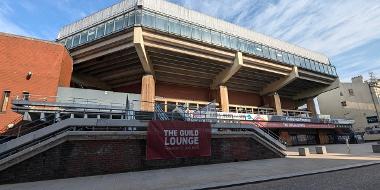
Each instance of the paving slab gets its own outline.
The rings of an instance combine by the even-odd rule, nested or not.
[[[310,156],[298,156],[298,147],[290,147],[287,152],[289,156],[284,158],[238,162],[175,168],[135,172],[74,178],[43,181],[5,185],[0,186],[0,190],[7,189],[17,190],[21,189],[34,190],[62,190],[67,189],[90,190],[102,190],[106,189],[111,190],[140,189],[154,190],[157,189],[198,189],[214,187],[227,186],[233,184],[237,184],[271,180],[331,171],[376,164],[380,164],[380,155],[372,152],[372,143],[365,143],[367,144],[350,145],[350,153],[347,153],[346,145],[326,145],[328,153],[324,155],[316,154],[312,151]],[[308,147],[313,150],[313,146]]]

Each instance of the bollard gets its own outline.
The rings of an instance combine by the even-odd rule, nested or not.
[[[327,154],[327,151],[325,146],[316,146],[315,149],[317,154]]]
[[[298,149],[299,153],[299,156],[309,156],[310,154],[309,148],[303,147],[305,148],[300,148]]]

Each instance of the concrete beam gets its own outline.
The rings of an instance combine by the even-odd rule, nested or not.
[[[294,100],[298,100],[303,99],[315,97],[322,93],[339,88],[340,82],[338,78],[336,78],[335,81],[328,86],[316,88],[304,91],[302,91],[297,95],[293,97]]]
[[[229,112],[229,103],[228,90],[226,86],[219,86],[219,90],[220,102],[220,106],[222,110],[222,112]]]
[[[297,79],[299,76],[298,72],[298,68],[295,66],[294,66],[291,73],[289,73],[289,75],[273,82],[274,83],[269,84],[263,88],[263,89],[260,93],[260,95],[264,95],[278,91],[285,86],[290,83]]]
[[[274,104],[275,110],[277,115],[282,116],[283,114],[282,109],[281,102],[279,94],[275,93],[273,96],[274,100]]]
[[[233,63],[231,67],[225,69],[218,74],[213,81],[211,88],[214,89],[218,87],[218,86],[227,82],[234,74],[238,72],[238,70],[242,67],[243,63],[242,53],[241,52],[237,52],[234,59]]]
[[[142,78],[141,97],[141,111],[154,111],[154,107],[155,89],[155,80],[153,76],[154,75],[146,75]]]
[[[85,85],[83,86],[88,86],[100,88],[104,90],[112,90],[111,86],[104,82],[100,80],[99,79],[92,76],[80,73],[73,73],[72,78],[71,80],[75,83]]]
[[[143,36],[142,27],[134,27],[133,38],[133,43],[137,52],[139,58],[143,68],[146,74],[150,74],[154,75],[154,72],[153,67],[150,60],[147,55],[145,48]]]

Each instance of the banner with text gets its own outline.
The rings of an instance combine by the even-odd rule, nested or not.
[[[147,160],[164,159],[169,159],[189,157],[211,156],[211,123],[195,122],[173,121],[150,121],[148,131],[147,137],[147,141],[146,154]]]

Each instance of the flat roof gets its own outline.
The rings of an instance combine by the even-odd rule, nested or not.
[[[168,15],[175,18],[200,25],[210,29],[212,29],[259,43],[267,45],[274,48],[292,53],[318,61],[325,64],[330,64],[327,56],[321,53],[309,50],[287,42],[267,36],[263,34],[256,32],[220,19],[215,18],[199,12],[191,10],[181,6],[162,0],[125,0],[118,3],[84,18],[73,23],[65,26],[61,29],[58,35],[58,39],[62,39],[76,33],[118,16],[137,7]]]

